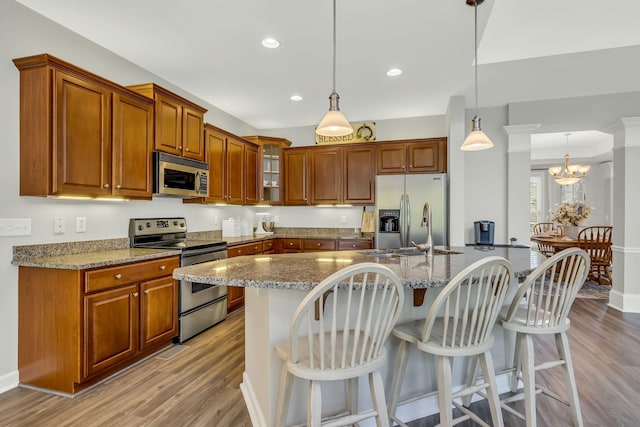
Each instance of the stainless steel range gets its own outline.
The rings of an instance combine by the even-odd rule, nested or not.
[[[136,218],[130,219],[129,232],[132,247],[164,249],[175,249],[181,251],[180,266],[187,266],[227,258],[227,242],[186,239],[187,227],[185,218],[177,217],[174,218]],[[179,289],[179,342],[183,342],[226,318],[227,312],[227,286],[222,286],[193,282],[181,281]]]

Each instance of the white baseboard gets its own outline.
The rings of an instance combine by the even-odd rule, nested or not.
[[[635,295],[627,293],[623,293],[616,290],[612,289],[609,295],[609,302],[608,306],[623,312],[634,313],[640,313],[640,295]]]
[[[19,382],[19,375],[18,371],[14,371],[7,374],[0,376],[0,393],[5,392],[18,386]]]
[[[243,374],[243,382],[239,385],[248,410],[253,427],[266,427],[268,426],[258,402],[252,385],[250,380],[245,371]]]

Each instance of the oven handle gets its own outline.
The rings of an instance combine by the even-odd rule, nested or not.
[[[186,253],[183,252],[181,258],[181,266],[185,266],[192,265],[200,263],[208,262],[227,258],[227,250],[217,250],[212,252],[211,249],[193,249],[195,250],[190,250]]]

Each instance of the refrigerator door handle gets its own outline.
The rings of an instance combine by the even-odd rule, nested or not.
[[[410,246],[409,245],[410,230],[411,218],[411,212],[410,199],[408,194],[405,194],[406,202],[406,227],[403,245],[401,246],[406,247]]]
[[[404,194],[402,194],[400,199],[399,212],[399,230],[400,246],[403,246],[404,235],[403,234],[405,224],[404,217]]]

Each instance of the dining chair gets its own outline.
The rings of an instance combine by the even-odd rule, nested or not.
[[[441,291],[428,311],[425,318],[400,324],[394,328],[392,334],[400,340],[389,397],[389,412],[391,419],[401,425],[406,425],[396,417],[396,411],[399,404],[399,397],[405,375],[408,353],[411,346],[415,346],[422,352],[435,356],[437,375],[437,390],[409,398],[410,401],[436,394],[438,398],[440,415],[440,426],[450,426],[469,419],[485,426],[489,425],[458,401],[485,389],[494,426],[503,426],[503,422],[491,352],[494,341],[492,333],[509,287],[511,276],[511,263],[502,257],[492,256],[475,262],[456,275]],[[480,384],[470,381],[462,389],[455,392],[452,377],[452,363],[453,357],[477,356],[484,378]],[[457,418],[453,417],[453,407],[460,410],[463,415]]]
[[[597,280],[600,285],[604,275],[611,286],[612,282],[612,273],[611,269],[612,261],[612,226],[591,226],[583,229],[578,233],[578,246],[589,254],[591,264],[589,272],[589,280]]]
[[[540,222],[535,224],[532,228],[532,234],[535,235],[543,234],[552,235],[557,234],[559,230],[561,232],[562,228],[555,223],[551,222]],[[539,252],[548,257],[553,256],[556,252],[554,247],[550,245],[543,243],[537,242],[537,248]]]
[[[397,320],[404,302],[404,288],[398,276],[387,267],[376,263],[360,263],[343,269],[329,276],[314,288],[299,304],[291,320],[289,338],[275,345],[275,352],[284,361],[276,413],[276,426],[285,426],[294,377],[308,380],[307,413],[307,426],[320,426],[322,419],[322,397],[320,383],[324,381],[346,380],[346,411],[330,419],[330,425],[340,426],[354,424],[368,418],[375,417],[378,426],[389,426],[383,381],[379,370],[386,362],[385,342]],[[357,377],[367,374],[369,381],[373,410],[357,414]]]
[[[500,324],[506,330],[516,332],[513,368],[509,386],[514,394],[501,401],[502,408],[524,420],[527,427],[536,427],[536,395],[542,393],[568,405],[575,425],[579,427],[583,425],[572,361],[567,334],[570,324],[567,317],[576,295],[586,279],[590,263],[588,254],[580,248],[567,248],[546,260],[530,273],[520,286],[510,306],[500,314]],[[545,386],[535,383],[535,372],[562,366],[568,402]],[[535,366],[533,336],[554,335],[559,359],[542,362]],[[525,399],[525,415],[506,404]],[[520,380],[523,384],[523,388],[519,388]]]

